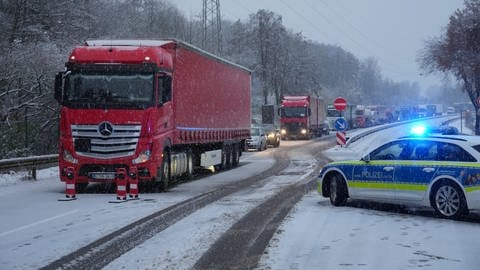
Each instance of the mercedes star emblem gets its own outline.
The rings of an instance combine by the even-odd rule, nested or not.
[[[107,122],[103,122],[99,124],[98,128],[98,132],[103,136],[110,136],[113,132],[113,127],[111,123]]]

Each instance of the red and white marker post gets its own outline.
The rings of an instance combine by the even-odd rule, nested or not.
[[[337,145],[341,145],[342,146],[346,144],[346,132],[344,131],[337,131],[336,136]]]
[[[138,176],[136,167],[132,167],[130,170],[129,177],[129,195],[130,199],[138,199],[139,197],[138,180]]]
[[[116,197],[117,200],[126,200],[127,194],[127,178],[126,169],[124,168],[118,168],[116,171]]]

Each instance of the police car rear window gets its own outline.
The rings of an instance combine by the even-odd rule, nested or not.
[[[480,152],[480,145],[476,145],[472,147],[477,151]]]
[[[438,156],[439,160],[448,161],[453,161],[472,162],[476,162],[477,160],[466,151],[457,145],[448,143],[438,142],[437,150],[438,152]]]

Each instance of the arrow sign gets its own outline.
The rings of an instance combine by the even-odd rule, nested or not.
[[[338,97],[334,100],[334,104],[333,104],[336,110],[341,111],[345,110],[347,106],[347,100],[342,97]]]
[[[346,130],[347,126],[347,123],[345,119],[343,118],[338,118],[335,122],[335,129],[338,131],[342,131]]]

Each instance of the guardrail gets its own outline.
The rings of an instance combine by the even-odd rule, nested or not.
[[[38,168],[45,167],[48,165],[54,165],[58,164],[58,154],[53,154],[49,155],[35,156],[28,157],[16,158],[0,160],[0,172],[10,171],[15,170],[15,171],[20,170],[28,170],[30,174],[31,178],[36,179],[37,175],[36,172]]]
[[[448,116],[442,116],[440,117],[424,118],[420,119],[416,119],[407,121],[397,122],[390,124],[379,126],[371,129],[367,131],[363,132],[348,139],[345,145],[345,147],[347,147],[352,143],[364,137],[381,130],[406,124],[431,119],[450,118],[441,123],[443,124],[447,124],[449,122],[460,119],[460,117],[454,116],[456,117]]]

